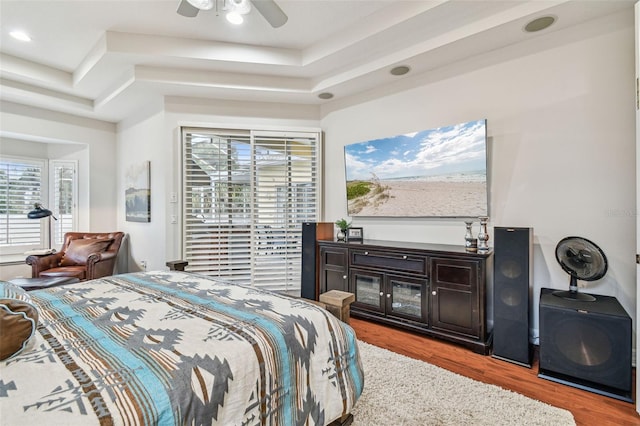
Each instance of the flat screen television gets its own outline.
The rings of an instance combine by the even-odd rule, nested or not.
[[[348,216],[403,217],[475,217],[488,216],[487,162],[487,142],[486,119],[463,123],[345,145],[344,151],[345,161],[348,212]]]

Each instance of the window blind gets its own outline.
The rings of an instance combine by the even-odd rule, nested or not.
[[[26,214],[34,208],[35,203],[42,203],[42,187],[43,171],[45,167],[45,162],[35,160],[2,158],[0,163],[0,243],[3,253],[23,251],[28,248],[41,247],[46,247],[45,235],[42,231],[48,222],[39,220],[28,219]]]
[[[301,267],[301,224],[306,221],[317,221],[319,209],[319,134],[314,132],[264,132],[236,130],[196,129],[183,129],[183,257],[189,262],[188,271],[218,276],[228,280],[280,291],[299,292]]]
[[[301,224],[306,221],[315,221],[317,210],[317,171],[316,138],[303,134],[291,134],[263,133],[254,135],[253,146],[252,188],[254,228],[253,265],[253,285],[282,290],[287,290],[300,287],[301,243]]]

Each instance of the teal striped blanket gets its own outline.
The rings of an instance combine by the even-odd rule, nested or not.
[[[250,287],[227,283],[205,276],[174,271],[163,271],[120,275],[28,293],[40,312],[37,332],[26,350],[0,363],[0,424],[69,425],[324,425],[349,413],[362,392],[364,378],[354,331],[325,310],[305,301]]]

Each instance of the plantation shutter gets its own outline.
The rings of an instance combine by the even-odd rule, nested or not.
[[[22,252],[26,249],[47,247],[46,233],[42,232],[49,223],[45,220],[27,219],[27,213],[34,209],[35,203],[42,203],[42,182],[45,165],[44,161],[22,159],[11,159],[5,158],[0,160],[0,246],[4,255],[10,252]]]
[[[253,132],[241,130],[183,129],[183,258],[189,262],[187,270],[223,278],[230,281],[254,285],[274,290],[299,292],[301,261],[301,222],[317,220],[319,208],[318,133]]]
[[[183,232],[184,238],[184,257],[189,263],[189,270],[209,275],[222,276],[231,281],[249,282],[251,274],[251,252],[250,247],[251,233],[250,192],[250,136],[248,132],[235,132],[186,132],[184,140],[184,186],[183,190],[184,198]]]
[[[253,285],[280,290],[286,290],[300,287],[301,259],[301,226],[303,222],[316,220],[318,198],[317,183],[317,136],[301,133],[263,133],[254,133],[252,178],[253,186],[253,215],[255,224],[253,259],[254,263],[253,278]]]
[[[77,192],[76,165],[77,163],[73,161],[65,161],[53,160],[51,163],[53,191],[53,201],[50,208],[57,219],[53,221],[53,248],[58,247],[62,245],[65,233],[76,230],[76,219],[77,221],[76,208],[77,203],[76,196]]]

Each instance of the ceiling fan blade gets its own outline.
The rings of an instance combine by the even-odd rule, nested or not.
[[[276,28],[280,27],[286,23],[288,19],[287,15],[281,9],[274,0],[250,0],[253,5],[262,15],[272,27]]]
[[[181,0],[177,10],[177,13],[185,17],[196,17],[200,9],[199,9],[192,5],[186,0]]]

